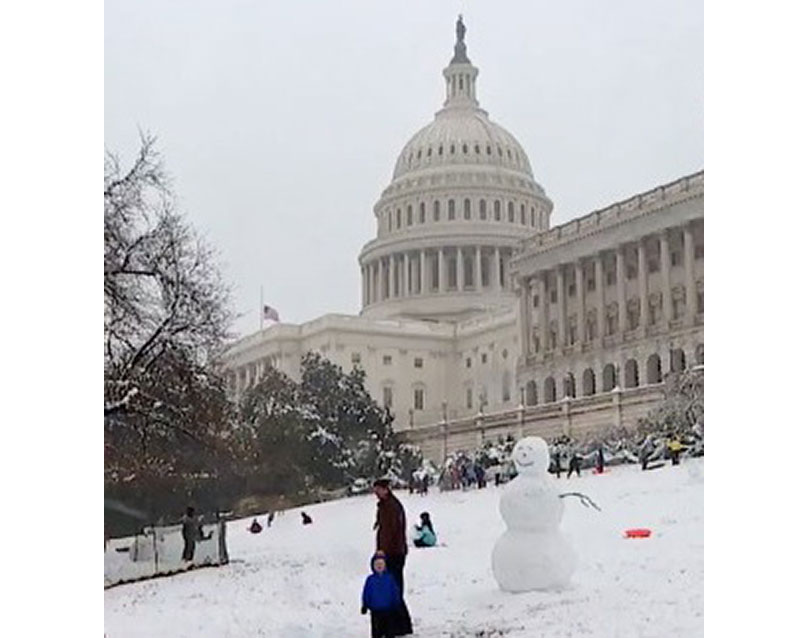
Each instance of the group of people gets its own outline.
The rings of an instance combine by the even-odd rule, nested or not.
[[[388,638],[413,634],[412,622],[404,597],[405,590],[403,573],[408,550],[406,534],[406,513],[401,503],[392,492],[389,479],[377,479],[372,486],[378,500],[376,520],[374,526],[376,533],[376,550],[371,559],[371,573],[366,579],[362,593],[361,614],[370,613],[372,638]],[[424,511],[420,516],[420,525],[415,526],[415,548],[433,547],[438,541],[429,513]]]
[[[475,485],[480,489],[485,488],[487,484],[485,468],[478,462],[465,457],[461,457],[447,463],[438,480],[442,490],[455,490],[459,489],[466,490]]]

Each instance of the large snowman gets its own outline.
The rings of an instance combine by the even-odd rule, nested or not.
[[[537,590],[559,589],[568,585],[577,563],[573,549],[561,533],[559,526],[563,515],[563,500],[548,479],[549,454],[546,442],[541,437],[526,437],[519,441],[513,450],[512,457],[519,474],[515,479],[506,485],[500,501],[500,512],[507,526],[506,532],[499,538],[492,552],[492,565],[495,578],[503,591],[518,592]]]

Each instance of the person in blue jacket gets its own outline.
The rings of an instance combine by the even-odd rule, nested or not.
[[[437,537],[428,512],[420,513],[421,525],[415,525],[416,536],[413,542],[415,546],[420,548],[427,547],[432,547],[436,545]]]
[[[361,613],[365,615],[369,609],[371,616],[371,638],[391,638],[400,635],[397,629],[397,612],[401,604],[401,593],[395,579],[391,573],[387,571],[385,553],[378,550],[371,559],[371,567],[372,573],[367,577],[363,588]]]

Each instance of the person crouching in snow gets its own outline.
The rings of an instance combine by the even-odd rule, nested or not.
[[[436,535],[428,512],[420,513],[421,525],[415,525],[416,536],[413,542],[415,546],[419,548],[435,546],[437,541]]]
[[[367,577],[363,588],[361,613],[365,615],[369,609],[371,616],[371,638],[392,638],[399,635],[396,628],[397,622],[396,612],[401,604],[401,594],[395,579],[391,573],[387,571],[385,553],[378,550],[371,559],[371,565],[372,573]]]

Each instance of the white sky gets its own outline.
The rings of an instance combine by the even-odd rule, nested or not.
[[[493,119],[514,134],[529,155],[536,178],[556,205],[551,221],[556,224],[703,167],[703,9],[701,1],[623,0],[512,1],[406,0],[289,1],[107,0],[105,7],[105,146],[129,159],[138,142],[138,126],[157,134],[183,208],[192,222],[220,252],[224,275],[234,285],[238,332],[251,332],[258,327],[259,288],[263,283],[265,301],[277,308],[283,321],[302,322],[328,312],[357,313],[360,302],[358,252],[375,234],[372,206],[389,181],[397,155],[411,135],[431,120],[443,101],[442,71],[452,56],[456,13],[463,12],[469,57],[480,70],[477,98]]]

